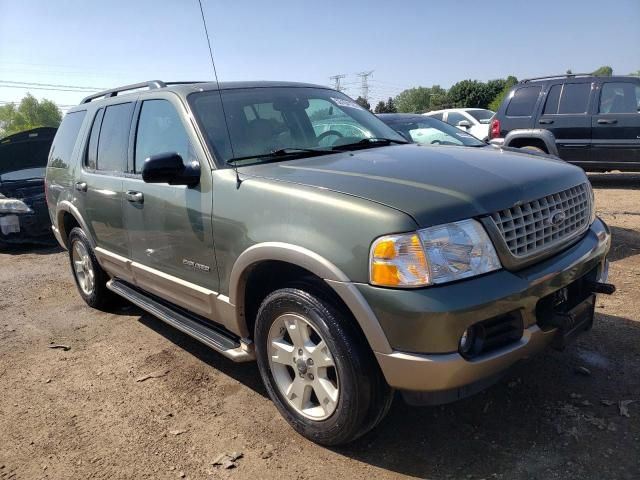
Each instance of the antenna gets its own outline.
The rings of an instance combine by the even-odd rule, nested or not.
[[[207,27],[201,0],[198,0],[200,10],[205,33],[207,40],[209,51],[215,79],[220,99],[221,107],[226,128],[232,155],[232,157],[235,157],[228,124],[221,91],[214,59],[212,46]],[[236,175],[237,189],[239,188],[242,182],[239,176],[237,165],[233,164],[232,166]]]

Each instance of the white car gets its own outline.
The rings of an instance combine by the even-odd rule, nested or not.
[[[424,114],[424,115],[436,118],[460,129],[480,139],[484,140],[488,139],[489,133],[490,121],[495,112],[486,109],[474,108],[456,108],[454,109],[449,109],[433,111]]]

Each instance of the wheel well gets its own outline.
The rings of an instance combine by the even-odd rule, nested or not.
[[[247,274],[244,293],[243,311],[249,335],[253,338],[254,327],[258,311],[264,299],[271,293],[276,290],[287,287],[297,287],[315,295],[324,300],[329,302],[346,315],[361,332],[360,327],[344,302],[337,294],[324,280],[308,270],[293,264],[281,261],[263,261],[253,266]]]
[[[62,220],[61,224],[62,228],[61,235],[62,239],[67,247],[69,233],[70,233],[72,229],[76,227],[80,227],[79,223],[74,216],[70,213],[65,211],[62,216]]]
[[[539,148],[548,154],[548,149],[544,141],[540,139],[534,138],[516,138],[511,141],[509,146],[511,147],[520,148],[526,146],[531,146]]]

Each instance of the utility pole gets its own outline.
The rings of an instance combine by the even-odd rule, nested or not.
[[[362,95],[361,95],[367,102],[369,98],[369,92],[368,77],[372,75],[373,71],[372,69],[372,71],[364,72],[357,73],[357,74],[361,79],[361,89]]]
[[[344,90],[343,89],[340,84],[341,79],[345,78],[347,76],[344,74],[338,74],[340,75],[335,75],[330,77],[329,76],[330,80],[334,81],[334,86],[335,90],[340,91]]]

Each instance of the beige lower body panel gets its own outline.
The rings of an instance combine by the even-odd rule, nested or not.
[[[100,247],[95,247],[95,254],[102,268],[113,277],[121,279],[133,285],[222,325],[238,335],[243,336],[244,332],[239,331],[235,318],[233,305],[229,304],[228,297],[213,291],[144,265],[108,251]]]
[[[389,354],[375,352],[376,356],[385,377],[390,386],[404,390],[430,392],[443,391],[462,387],[492,376],[504,370],[519,360],[527,357],[545,348],[552,340],[556,331],[543,331],[535,325],[524,330],[523,335],[519,342],[472,361],[465,360],[459,353],[426,355],[397,352]]]

